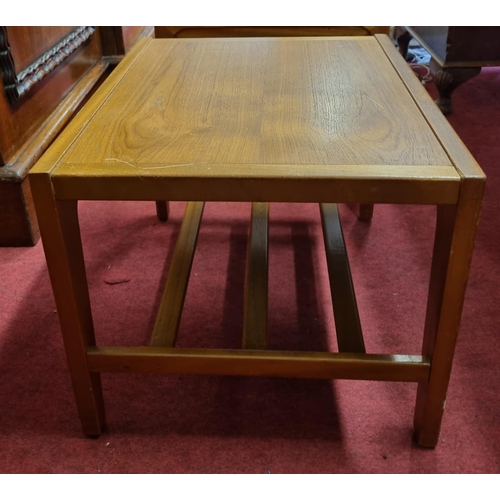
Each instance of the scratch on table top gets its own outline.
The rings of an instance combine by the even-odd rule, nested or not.
[[[383,110],[385,110],[383,106],[378,102],[372,98],[372,97],[367,94],[365,94],[368,99],[369,99],[376,105]]]
[[[106,158],[105,161],[113,161],[122,163],[130,165],[132,167],[137,168],[136,165],[134,165],[131,163],[127,161],[116,158]]]
[[[168,165],[156,166],[149,166],[143,167],[148,170],[158,169],[171,168],[189,166],[194,165],[194,163],[183,163],[179,164]]]
[[[113,161],[123,163],[135,168],[143,170],[147,170],[162,169],[169,168],[182,167],[194,165],[194,163],[185,163],[169,165],[154,166],[150,166],[146,165],[146,166],[135,165],[127,161],[116,158],[106,158],[105,161]]]

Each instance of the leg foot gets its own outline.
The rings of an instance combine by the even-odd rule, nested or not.
[[[439,98],[435,101],[439,108],[440,108],[444,115],[449,115],[452,111],[451,93],[459,86],[480,73],[481,69],[480,67],[468,68],[442,68],[435,59],[431,59],[430,65],[431,75],[439,93]]]
[[[360,207],[358,220],[368,222],[372,221],[374,205],[372,204],[360,204]]]
[[[87,347],[95,345],[94,331],[77,212],[77,202],[73,200],[60,201],[54,198],[50,176],[36,175],[31,182],[43,244],[60,323],[70,374],[79,415],[84,433],[89,436],[98,436],[104,427],[104,405],[101,385],[100,374],[90,372],[87,363]]]
[[[156,206],[157,216],[160,221],[166,221],[168,220],[169,212],[169,206],[168,202],[164,201],[156,201]]]
[[[462,185],[458,206],[444,205],[438,207],[436,231],[430,280],[422,354],[431,359],[431,369],[429,379],[425,382],[419,382],[414,417],[414,425],[416,441],[420,446],[433,447],[437,445],[442,421],[464,299],[482,198],[484,191],[484,180],[467,179]]]
[[[399,28],[395,35],[396,41],[397,42],[400,54],[406,59],[410,41],[412,40],[412,35],[407,31],[403,28]]]

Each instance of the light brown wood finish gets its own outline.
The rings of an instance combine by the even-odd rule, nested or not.
[[[64,165],[58,168],[52,180],[58,199],[104,200],[108,199],[137,200],[155,200],[162,198],[174,201],[196,200],[211,201],[243,201],[371,203],[410,203],[415,204],[456,203],[460,185],[460,176],[452,166],[418,166],[406,167],[390,165],[386,166],[292,165],[217,165],[213,164],[183,165],[156,164],[142,167],[113,161],[109,161],[106,165]]]
[[[334,378],[416,382],[427,380],[429,373],[429,359],[421,356],[334,353],[239,350],[145,348],[141,347],[122,348],[118,347],[89,347],[87,356],[90,371],[96,372],[161,373],[250,376],[271,376],[309,378]]]
[[[168,273],[167,281],[160,305],[150,342],[151,347],[163,347],[174,346],[180,322],[195,250],[204,208],[204,202],[189,202],[186,207],[182,224]]]
[[[160,40],[139,42],[35,167],[37,209],[49,212],[44,215],[48,254],[51,264],[54,292],[59,299],[72,294],[61,319],[64,338],[71,347],[67,358],[79,374],[74,392],[93,422],[100,422],[100,407],[80,394],[92,373],[101,371],[329,377],[416,381],[420,382],[415,417],[418,443],[432,447],[437,442],[484,185],[485,176],[387,37],[359,38]],[[405,203],[446,205],[439,212],[423,356],[314,353],[280,353],[248,349],[241,351],[179,350],[159,348],[94,348],[83,325],[92,324],[86,300],[78,298],[87,291],[85,282],[74,282],[82,271],[82,258],[68,240],[78,223],[53,207],[72,206],[73,199],[106,199],[203,201]],[[87,366],[82,361],[82,351],[86,351]],[[344,266],[344,282],[350,281]]]
[[[77,202],[55,200],[51,175],[56,165],[55,159],[59,157],[73,141],[80,130],[81,120],[89,120],[102,103],[99,99],[112,89],[134,61],[132,53],[139,54],[146,41],[132,49],[131,62],[122,63],[104,83],[84,107],[78,115],[78,120],[71,121],[30,172],[30,181],[53,291],[56,302],[72,383],[83,431],[87,436],[98,436],[103,429],[105,418],[100,376],[87,370],[86,348],[95,344],[93,325],[77,213]]]
[[[412,70],[408,65],[400,56],[391,41],[386,37],[380,36],[376,36],[376,38],[392,64],[394,68],[413,99],[438,140],[455,168],[462,178],[469,177],[481,179],[485,179],[484,173],[472,155],[433,101]],[[441,204],[447,204],[444,200]]]
[[[87,124],[61,163],[76,164],[106,164],[117,160],[138,165],[168,164],[267,165],[451,165],[449,160],[375,40],[369,37],[331,38],[289,38],[153,40],[147,45],[134,71],[127,73],[91,122]],[[83,145],[93,143],[94,147],[87,151]]]
[[[390,27],[374,26],[344,26],[322,27],[302,27],[298,26],[290,27],[245,27],[226,27],[208,26],[198,27],[194,26],[178,27],[154,26],[155,38],[198,37],[202,38],[209,37],[249,37],[262,36],[266,37],[301,36],[359,36],[379,34],[385,34],[389,35]],[[371,205],[371,211],[366,208],[362,208],[361,220],[370,220],[373,212],[373,205]],[[363,205],[363,207],[369,207],[369,205]]]
[[[458,203],[453,206],[438,206],[437,223],[423,346],[423,353],[432,359],[431,374],[428,382],[419,385],[414,419],[416,438],[420,445],[430,447],[437,446],[452,365],[472,256],[476,231],[484,192],[486,178],[479,166],[437,107],[422,87],[413,73],[397,54],[396,50],[384,37],[377,38],[405,84],[462,178]]]
[[[268,300],[268,244],[269,222],[269,203],[252,203],[251,223],[250,236],[248,247],[245,287],[245,303],[243,337],[243,349],[267,349],[267,322]]]
[[[176,200],[293,201],[299,191],[303,196],[295,201],[317,201],[419,203],[456,202],[459,177],[412,99],[399,83],[399,79],[376,41],[367,37],[329,38],[206,40],[154,40],[147,44],[133,72],[125,73],[92,120],[80,120],[81,132],[64,157],[58,157],[54,182],[58,198],[105,199],[119,195],[121,199],[149,199],[153,196]],[[349,190],[339,179],[349,179]],[[395,88],[390,97],[385,88]],[[294,67],[297,71],[285,71],[285,67]],[[90,140],[96,147],[86,148]],[[264,180],[256,185],[255,178]]]
[[[423,446],[433,447],[437,445],[446,398],[465,295],[475,238],[485,186],[484,179],[464,179],[458,206],[438,206],[437,225],[423,345],[423,354],[432,358],[431,371],[429,381],[419,385],[415,412],[415,432],[418,443]]]
[[[63,154],[72,144],[77,138],[82,129],[93,117],[100,107],[105,104],[110,94],[123,77],[133,66],[137,58],[148,44],[150,40],[144,39],[138,42],[128,55],[127,59],[122,61],[89,100],[79,113],[77,117],[68,124],[61,133],[58,138],[47,150],[30,172],[34,175],[41,173],[50,173],[52,180],[59,160]]]
[[[301,166],[273,165],[271,169],[266,165],[195,165],[187,167],[161,164],[140,168],[129,165],[98,165],[87,175],[81,172],[79,165],[67,165],[60,167],[52,180],[58,199],[108,200],[155,200],[162,198],[172,201],[201,200],[205,201],[314,202],[363,203],[410,203],[415,204],[456,203],[460,184],[460,176],[453,167],[410,167],[403,169],[392,165],[387,167],[367,166],[307,165]]]
[[[335,204],[320,204],[320,209],[328,269],[338,345],[340,352],[351,353],[365,353],[365,347],[350,268],[337,205]]]
[[[45,174],[38,174],[30,178],[35,201],[42,239],[63,336],[65,349],[83,431],[87,436],[98,436],[104,427],[104,407],[100,377],[98,373],[90,373],[87,365],[86,348],[95,344],[94,331],[78,221],[77,201],[58,201],[53,198],[49,176]]]
[[[293,201],[299,191],[303,196],[295,201],[317,201],[418,203],[457,202],[459,177],[412,99],[399,83],[399,77],[374,39],[363,37],[313,38],[291,39],[185,40],[154,40],[142,45],[143,52],[133,72],[123,72],[112,93],[99,95],[106,102],[94,102],[98,111],[92,120],[79,119],[80,134],[64,156],[55,158],[54,183],[58,198],[93,199],[142,199],[256,201]],[[395,88],[390,98],[383,88]],[[277,71],[290,66],[297,71]],[[133,57],[128,57],[128,64],[136,64]],[[349,180],[349,189],[339,180]],[[255,177],[266,181],[255,184]],[[86,148],[90,140],[96,147]]]

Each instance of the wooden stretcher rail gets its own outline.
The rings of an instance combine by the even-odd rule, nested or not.
[[[268,351],[164,348],[138,347],[88,347],[87,352],[88,369],[93,372],[186,374],[252,376],[342,379],[355,379],[389,381],[419,382],[428,381],[430,369],[430,358],[410,355],[345,354],[335,353]]]
[[[365,353],[365,348],[349,263],[339,216],[337,204],[320,204],[320,208],[326,254],[334,313],[338,346],[340,352]]]
[[[267,322],[268,300],[268,261],[269,203],[252,203],[252,208],[250,238],[248,246],[247,264],[245,286],[245,304],[243,338],[243,349],[265,349],[267,345]]]
[[[185,213],[169,270],[166,284],[159,308],[150,343],[151,347],[171,347],[175,345],[190,274],[205,202],[189,202],[186,207]]]

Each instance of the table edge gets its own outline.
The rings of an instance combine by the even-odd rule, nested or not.
[[[453,168],[462,179],[470,177],[485,180],[484,173],[451,126],[427,93],[413,72],[400,55],[387,35],[378,34],[374,36],[358,37],[296,37],[302,39],[338,40],[342,39],[349,40],[358,39],[376,41],[418,108],[423,117],[443,149],[450,159]],[[149,38],[144,38],[139,41],[103,84],[90,99],[84,108],[80,111],[78,120],[74,119],[32,169],[30,175],[47,174],[51,176],[58,175],[62,178],[68,175],[67,164],[60,162],[65,153],[78,138],[95,115],[106,102],[127,72],[133,67],[144,50],[156,40]],[[400,169],[399,175],[408,180],[408,176],[423,180],[427,175],[419,175],[415,170],[421,167],[409,166]],[[384,171],[386,166],[372,166],[383,177],[388,174]],[[327,177],[343,177],[331,172]],[[355,175],[359,175],[366,180],[367,176],[351,171]],[[456,181],[447,173],[448,182]],[[288,41],[290,37],[276,37]],[[358,165],[354,167],[360,170],[365,167]],[[333,166],[318,166],[322,168],[330,168]],[[435,178],[431,175],[429,181]],[[350,166],[341,166],[345,169]]]
[[[52,175],[60,164],[60,160],[66,152],[77,139],[85,129],[94,116],[112,95],[115,88],[120,82],[125,74],[132,68],[137,61],[140,55],[153,40],[150,38],[143,38],[138,41],[127,55],[117,66],[109,76],[90,98],[77,115],[71,121],[30,171],[30,175],[47,174]]]
[[[486,176],[481,168],[458,135],[434,102],[409,66],[399,53],[387,35],[374,35],[375,38],[384,52],[429,126],[442,147],[450,159],[453,165],[462,179],[471,178],[486,180]]]

